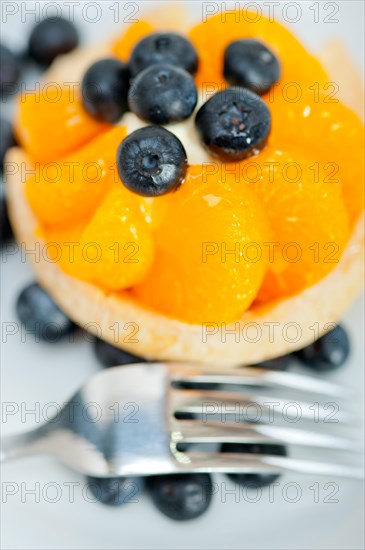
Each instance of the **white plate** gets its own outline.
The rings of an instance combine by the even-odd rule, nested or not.
[[[83,478],[48,457],[33,457],[2,465],[2,548],[7,549],[196,549],[200,548],[273,549],[364,549],[363,517],[364,495],[362,482],[288,475],[280,479],[273,492],[265,489],[255,503],[253,493],[245,493],[223,476],[215,477],[216,491],[210,511],[200,519],[184,524],[175,523],[162,516],[144,494],[137,502],[119,508],[110,508],[90,501]],[[2,319],[2,389],[3,411],[14,402],[20,411],[8,417],[2,427],[3,434],[29,429],[38,422],[31,409],[51,414],[51,403],[63,403],[88,377],[99,369],[90,343],[82,340],[53,346],[35,342],[33,336],[20,330],[14,311],[15,300],[20,290],[34,278],[20,253],[2,256],[1,271]],[[334,36],[340,37],[346,42],[360,69],[363,65],[363,39],[364,3],[347,2],[300,2],[302,14],[297,23],[289,25],[312,49],[317,49],[327,39]],[[328,378],[354,386],[355,396],[352,405],[359,419],[358,430],[362,422],[364,377],[363,334],[363,301],[359,300],[351,309],[344,320],[352,340],[352,355],[345,368]],[[116,2],[83,2],[74,12],[86,41],[110,37],[122,27],[122,21],[113,22]],[[2,20],[3,40],[16,48],[34,23],[34,16],[29,13],[35,2],[9,3],[19,7],[18,13]],[[281,2],[275,12],[293,20],[296,8],[292,2]],[[93,19],[99,8],[100,20],[96,24],[81,18],[79,11],[87,5],[87,18]],[[122,16],[143,7],[142,3],[129,2]],[[312,22],[318,5],[320,22]],[[202,6],[196,1],[193,7],[199,15]],[[58,2],[66,14],[68,9],[63,2]],[[339,22],[324,22],[326,16]],[[74,488],[74,499],[70,498],[71,484]],[[208,2],[214,8],[218,3]],[[227,2],[227,8],[235,3]]]

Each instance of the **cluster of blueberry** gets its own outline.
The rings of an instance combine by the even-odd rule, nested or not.
[[[198,101],[198,92],[192,75],[197,71],[199,60],[193,45],[184,37],[175,33],[154,33],[138,42],[132,52],[128,64],[113,58],[99,60],[89,67],[82,80],[82,92],[84,108],[93,116],[99,120],[115,123],[128,109],[150,125],[129,134],[122,143],[117,154],[118,171],[122,182],[131,190],[143,196],[161,195],[178,188],[184,179],[187,166],[187,156],[181,141],[172,133],[159,125],[182,122],[192,115]],[[252,39],[234,41],[226,48],[224,60],[224,76],[230,87],[217,93],[202,105],[195,116],[195,126],[202,143],[212,155],[226,161],[237,161],[248,157],[264,147],[271,128],[270,111],[259,95],[267,92],[280,76],[280,65],[273,53],[259,41]]]
[[[127,65],[116,58],[103,59],[94,63],[86,72],[82,81],[83,106],[91,115],[100,120],[115,123],[128,109],[145,121],[153,124],[132,133],[123,141],[117,153],[117,162],[120,178],[129,189],[144,196],[156,196],[177,189],[184,179],[187,167],[187,156],[183,145],[175,135],[159,125],[180,122],[191,116],[199,99],[193,76],[197,70],[199,61],[194,46],[184,37],[175,33],[154,33],[137,43]],[[260,97],[280,78],[280,65],[273,53],[257,40],[246,39],[233,42],[226,49],[224,61],[224,78],[232,86],[216,94],[202,105],[195,117],[196,129],[203,144],[213,156],[217,156],[225,161],[240,160],[253,154],[264,146],[270,131],[271,121],[270,112]],[[58,55],[69,52],[77,46],[79,41],[77,30],[69,21],[58,18],[44,20],[34,28],[30,36],[27,52],[18,57],[3,45],[0,50],[1,60],[1,95],[13,91],[19,78],[24,60],[31,60],[45,69]],[[6,150],[15,143],[10,123],[1,119],[0,163],[2,164]],[[5,203],[1,200],[1,224],[6,234],[7,228]]]
[[[183,475],[161,476],[152,477],[145,480],[139,479],[127,480],[123,478],[88,478],[88,484],[96,499],[105,504],[118,505],[128,502],[130,484],[133,483],[133,494],[137,495],[142,492],[144,484],[152,500],[160,511],[174,520],[188,520],[199,516],[208,509],[212,496],[212,480],[210,474],[185,474]],[[58,307],[51,298],[38,284],[34,283],[25,288],[19,295],[16,306],[18,317],[28,331],[37,332],[40,338],[49,343],[63,339],[79,329]],[[318,372],[326,372],[336,369],[345,363],[350,351],[348,336],[344,329],[339,325],[312,344],[290,356],[279,357],[254,366],[282,370],[288,369],[294,358],[298,359],[302,364]],[[108,368],[119,365],[144,362],[145,360],[111,345],[98,338],[93,343],[95,354],[101,365]],[[221,451],[233,453],[238,452],[258,454],[286,455],[286,447],[281,445],[239,444],[224,444]],[[279,476],[270,474],[230,474],[229,477],[236,483],[244,487],[263,488],[273,483]]]

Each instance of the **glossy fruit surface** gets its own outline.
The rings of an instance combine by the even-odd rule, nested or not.
[[[187,168],[187,158],[186,153],[179,139],[173,134],[164,128],[156,126],[148,126],[135,131],[128,135],[123,141],[118,149],[117,158],[118,173],[125,187],[136,194],[148,197],[152,197],[165,194],[177,189],[184,180]]]
[[[231,43],[224,52],[224,76],[227,82],[231,85],[245,87],[260,95],[267,93],[271,86],[279,80],[280,76],[280,65],[278,60],[274,54],[260,41],[253,39],[242,39]]]
[[[255,192],[261,202],[271,230],[271,236],[265,247],[269,254],[269,267],[262,286],[256,298],[261,303],[284,296],[292,295],[315,283],[331,271],[339,261],[347,242],[350,233],[348,215],[344,203],[340,181],[334,182],[328,180],[326,172],[322,169],[317,174],[313,170],[313,160],[296,151],[291,154],[268,146],[258,156],[241,163],[241,173],[245,174],[248,184]]]
[[[197,90],[193,79],[187,71],[170,65],[154,65],[139,73],[133,81],[129,93],[128,100],[129,108],[142,119],[155,124],[164,124],[181,121],[187,118],[192,114],[197,102]]]
[[[111,290],[116,290],[128,288],[140,282],[146,275],[152,263],[154,255],[154,242],[148,226],[140,210],[140,206],[136,197],[127,191],[120,185],[110,191],[95,212],[93,216],[80,235],[76,264],[80,278]]]
[[[196,115],[195,124],[202,142],[211,154],[227,162],[241,160],[258,153],[266,144],[271,125],[271,118],[269,109],[259,96],[249,90],[238,87],[232,87],[217,93],[205,103],[201,107]]]
[[[5,96],[10,93],[14,93],[15,87],[17,83],[20,76],[21,69],[21,65],[18,57],[10,50],[4,45],[0,44],[0,64],[1,68],[0,77],[0,94]]]
[[[130,58],[130,67],[132,75],[136,75],[143,70],[152,65],[159,64],[169,64],[180,67],[193,74],[197,71],[198,59],[197,54],[191,42],[183,36],[176,33],[154,33],[147,36],[135,45]]]
[[[60,18],[47,18],[36,25],[31,34],[29,40],[29,56],[39,64],[47,66],[58,56],[70,52],[78,45],[79,39],[77,30],[73,23],[67,20]]]
[[[230,321],[238,318],[253,300],[262,281],[267,265],[265,250],[262,244],[268,237],[264,215],[255,195],[247,186],[241,184],[231,172],[227,173],[214,165],[189,166],[185,182],[178,191],[160,198],[167,203],[166,216],[154,233],[157,248],[153,267],[142,283],[134,289],[142,302],[176,318],[193,323],[200,323],[214,320]]]
[[[82,81],[82,92],[83,104],[88,113],[98,120],[111,123],[117,122],[120,117],[126,112],[128,108],[127,99],[130,75],[127,65],[115,58],[107,58],[94,62],[86,72]]]
[[[245,453],[257,455],[263,454],[277,456],[286,456],[287,452],[284,446],[275,444],[245,444],[227,443],[222,445],[221,451],[231,453]],[[228,477],[236,483],[245,487],[257,488],[261,488],[269,486],[280,478],[279,474],[244,473],[242,474],[228,474]]]
[[[304,364],[315,371],[324,372],[335,370],[345,364],[350,352],[350,344],[348,336],[342,325],[338,325],[313,343],[295,353],[296,357]]]
[[[72,333],[75,329],[75,325],[60,309],[54,302],[48,293],[40,287],[36,282],[24,288],[18,297],[16,305],[17,314],[20,320],[24,325],[27,332],[34,334],[35,341],[43,340],[50,343],[57,342]]]
[[[34,161],[38,161],[42,163],[53,162],[69,154],[75,153],[81,147],[90,141],[100,133],[107,130],[109,126],[96,120],[87,113],[82,104],[81,95],[77,89],[65,87],[55,87],[51,88],[45,87],[38,93],[26,93],[18,99],[18,115],[15,122],[15,132],[20,144]]]
[[[137,503],[143,490],[144,481],[143,478],[126,478],[120,477],[100,478],[87,476],[86,481],[87,479],[87,488],[100,503],[112,506],[118,506],[129,503]]]
[[[209,474],[199,474],[189,474],[157,476],[146,478],[146,486],[155,505],[162,513],[173,520],[182,521],[192,520],[200,516],[207,511],[211,502],[213,486],[211,478]]]
[[[28,200],[37,218],[47,225],[61,225],[77,223],[87,219],[92,215],[102,199],[113,186],[120,185],[116,170],[115,153],[125,134],[125,127],[117,126],[102,134],[81,149],[47,168],[41,168],[26,181],[26,192]]]
[[[321,170],[328,183],[341,181],[345,203],[350,215],[350,220],[355,221],[364,209],[364,200],[365,158],[364,154],[365,146],[365,139],[364,126],[358,115],[339,101],[336,83],[331,83],[326,85],[326,90],[317,93],[315,85],[311,91],[304,93],[295,101],[289,101],[288,96],[279,91],[275,90],[273,100],[267,102],[272,115],[272,127],[270,141],[273,145],[279,144],[288,150],[298,149],[304,152],[308,157],[313,159],[312,167],[313,177]]]
[[[102,365],[106,367],[110,367],[129,364],[145,362],[145,359],[132,354],[126,351],[112,345],[98,338],[95,341],[94,348],[95,354],[97,358]],[[134,328],[131,324],[132,330]]]

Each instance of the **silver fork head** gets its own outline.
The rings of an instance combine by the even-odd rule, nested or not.
[[[262,472],[278,473],[288,471],[358,477],[361,472],[345,463],[326,463],[292,459],[287,456],[256,455],[248,453],[233,454],[219,452],[222,443],[298,446],[305,448],[324,448],[340,450],[353,450],[353,441],[334,435],[316,433],[313,421],[310,430],[300,430],[288,425],[280,426],[267,420],[256,423],[240,417],[237,421],[217,416],[217,408],[226,411],[234,405],[259,404],[265,411],[265,403],[254,394],[247,395],[247,388],[269,389],[278,388],[289,393],[291,389],[317,392],[331,395],[344,394],[343,389],[328,383],[317,384],[317,380],[293,374],[242,368],[222,372],[188,365],[155,363],[149,364],[143,363],[104,370],[92,377],[66,405],[59,417],[28,434],[5,439],[2,443],[3,458],[34,452],[53,453],[71,467],[91,476],[140,476],[197,471],[213,472],[218,471],[253,473]],[[227,385],[233,384],[245,390],[245,394],[227,391]],[[195,445],[215,445],[215,449],[184,448]],[[300,401],[302,409],[308,413],[311,403]],[[225,383],[225,392],[220,390]],[[196,389],[186,389],[190,385]],[[281,399],[281,407],[286,401]],[[277,397],[269,399],[280,401]]]

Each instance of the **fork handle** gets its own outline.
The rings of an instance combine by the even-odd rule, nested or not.
[[[20,457],[43,452],[42,437],[39,429],[35,429],[31,431],[19,434],[5,436],[1,438],[1,449],[0,454],[1,462],[3,462]]]

